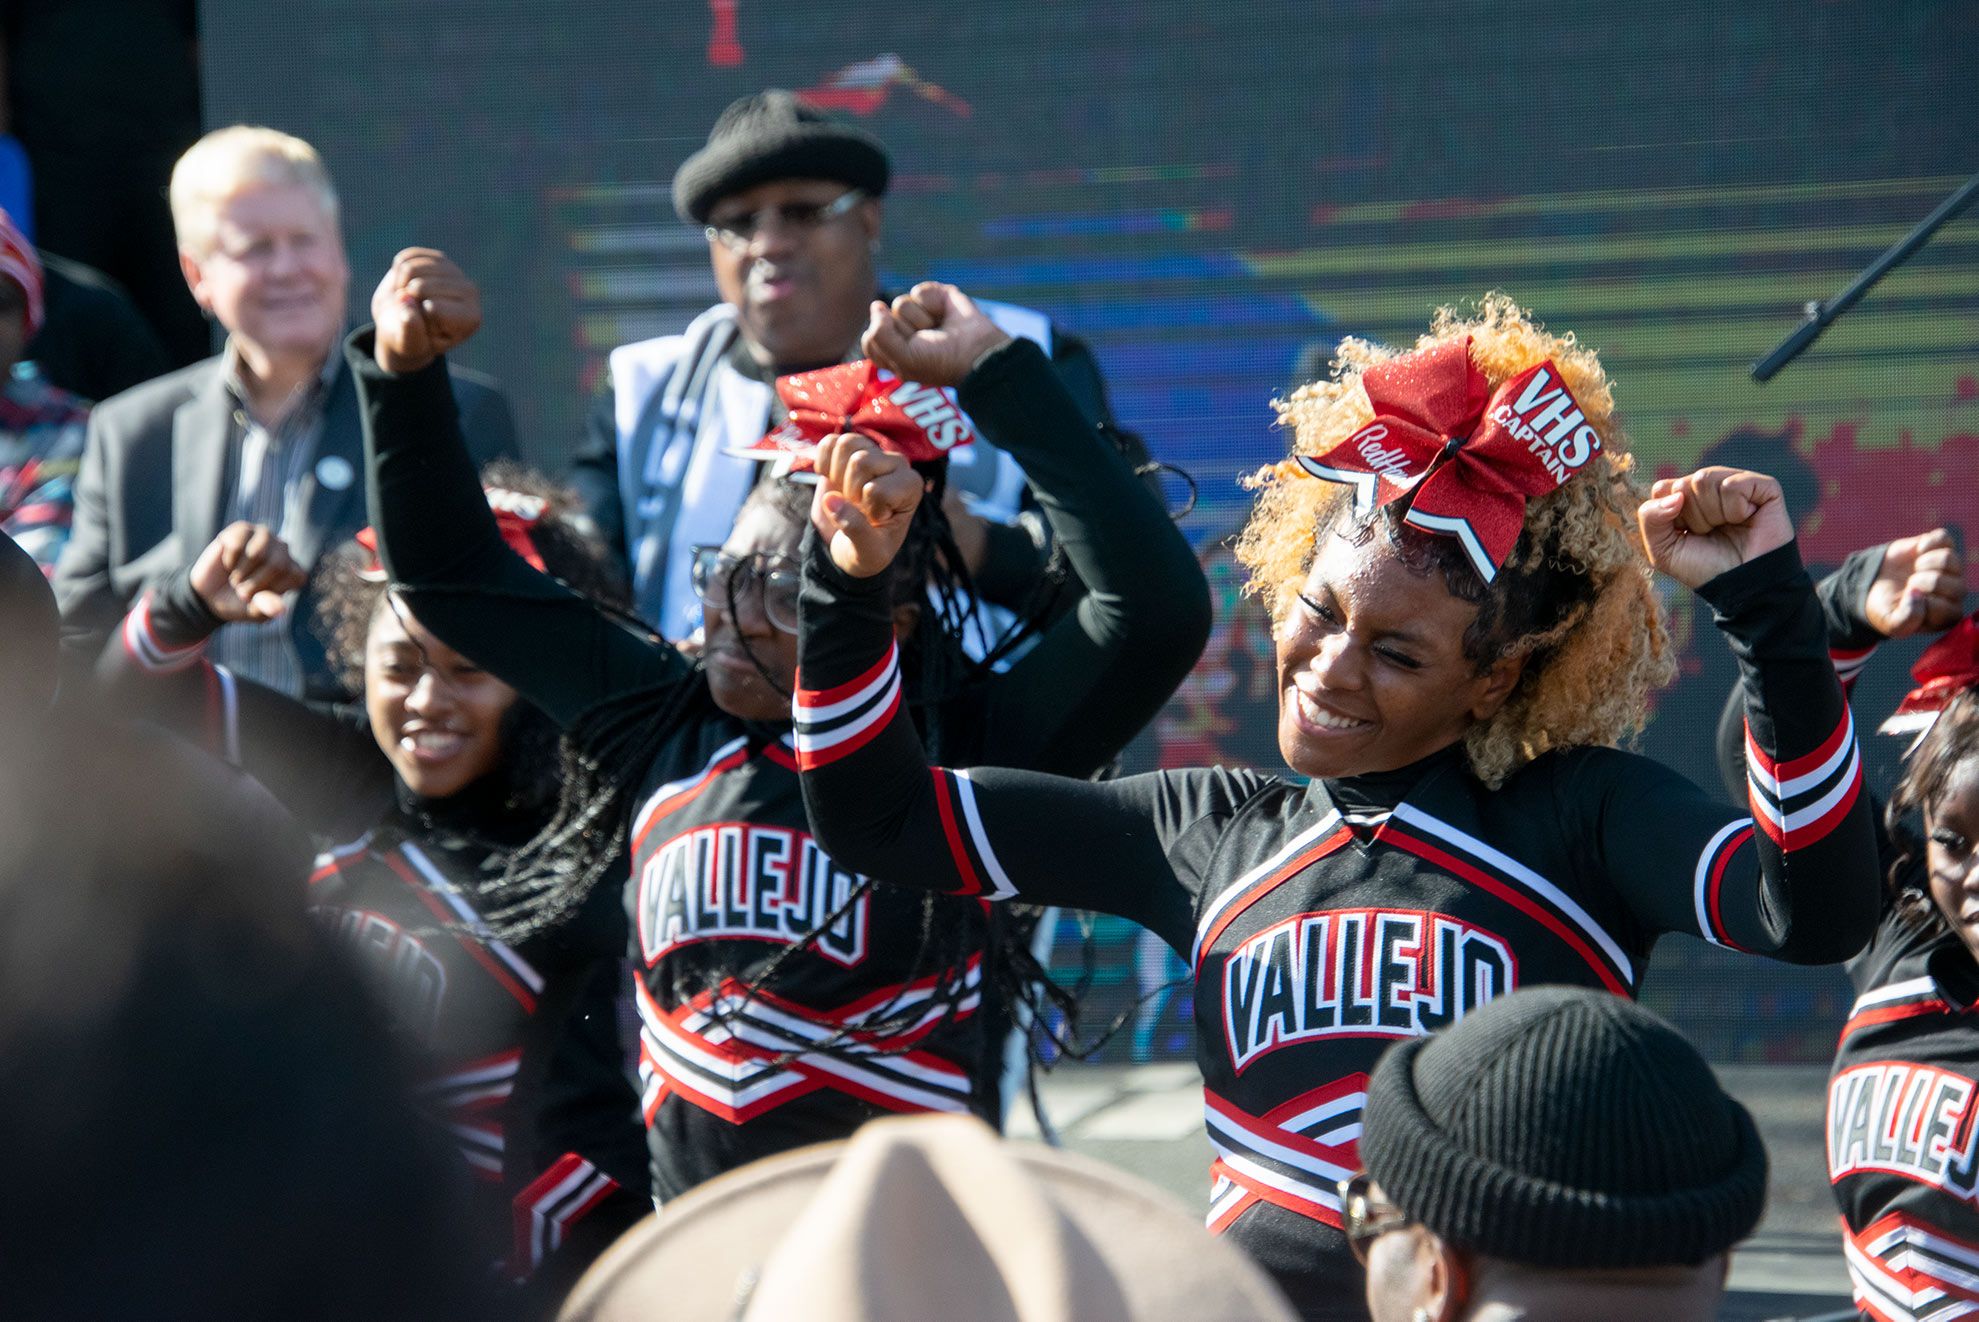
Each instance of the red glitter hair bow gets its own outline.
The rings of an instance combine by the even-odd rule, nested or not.
[[[489,486],[484,491],[504,543],[538,572],[548,572],[544,562],[534,543],[533,531],[547,510],[548,502],[542,497]],[[378,557],[376,531],[368,525],[355,534],[354,539],[367,553],[366,563],[358,572],[365,581],[384,582],[388,577]]]
[[[865,359],[824,369],[780,377],[775,386],[788,412],[787,420],[755,442],[731,451],[745,457],[783,461],[788,472],[810,472],[817,442],[834,433],[861,433],[885,449],[916,463],[946,458],[953,450],[975,441],[973,430],[951,391],[905,380]]]
[[[1959,693],[1979,685],[1979,612],[1962,619],[1924,650],[1910,672],[1918,685],[1908,693],[1892,715],[1879,728],[1882,733],[1907,733],[1926,730],[1946,705]]]
[[[1602,442],[1550,360],[1515,375],[1487,397],[1487,379],[1470,358],[1468,338],[1407,355],[1366,371],[1361,378],[1376,419],[1319,457],[1294,456],[1299,468],[1312,476],[1353,486],[1357,512],[1363,516],[1412,492],[1405,522],[1419,529],[1456,538],[1485,582],[1492,581],[1519,537],[1528,500],[1557,489],[1593,459]]]

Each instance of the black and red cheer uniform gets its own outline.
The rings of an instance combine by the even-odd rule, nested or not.
[[[616,712],[661,723],[657,752],[639,769],[624,900],[639,977],[640,1075],[656,1196],[667,1199],[713,1175],[783,1149],[844,1136],[867,1119],[890,1112],[989,1110],[982,1025],[984,915],[979,904],[947,902],[935,923],[964,927],[974,953],[956,967],[923,968],[924,893],[877,886],[853,899],[865,880],[820,849],[805,817],[790,726],[749,724],[716,707],[702,669],[664,641],[613,619],[527,564],[502,543],[460,439],[442,365],[398,376],[377,369],[360,334],[349,349],[365,408],[373,520],[384,562],[410,609],[427,629],[510,684],[583,742]],[[978,427],[1018,459],[1088,595],[1017,662],[925,713],[931,738],[952,755],[1089,775],[1108,762],[1158,709],[1198,656],[1208,630],[1207,585],[1186,543],[1122,457],[1087,424],[1035,345],[1017,340],[986,354],[957,392]],[[893,672],[885,699],[896,712],[912,705],[915,685]],[[785,957],[766,987],[757,976],[776,958]]]
[[[1867,939],[1877,904],[1874,841],[1851,721],[1826,653],[1815,597],[1791,545],[1727,572],[1703,588],[1743,667],[1753,760],[1749,817],[1649,759],[1605,747],[1546,753],[1492,791],[1471,774],[1458,744],[1394,772],[1305,783],[1225,768],[1168,771],[1096,785],[1007,770],[931,770],[909,728],[894,715],[874,716],[894,648],[873,583],[844,577],[813,537],[805,556],[797,727],[805,794],[815,826],[833,854],[879,877],[967,894],[1097,909],[1145,924],[1191,966],[1208,1132],[1215,1154],[1208,1223],[1255,1254],[1309,1318],[1365,1318],[1361,1276],[1342,1239],[1336,1181],[1354,1172],[1367,1076],[1388,1042],[1431,1032],[1514,987],[1566,982],[1633,995],[1656,937],[1671,930],[1790,961],[1846,959]]]
[[[1899,868],[1898,885],[1918,898],[1907,904],[1886,891],[1882,917],[1868,950],[1849,967],[1858,995],[1840,1035],[1828,1089],[1826,1155],[1831,1186],[1842,1213],[1843,1248],[1859,1310],[1878,1322],[1906,1322],[1979,1316],[1979,963],[1929,902],[1921,841],[1907,858],[1885,837],[1885,866]],[[1819,586],[1832,657],[1848,685],[1866,663],[1881,635],[1867,620],[1865,601],[1881,561],[1881,547],[1853,554]],[[1735,769],[1737,749],[1721,726],[1720,762],[1727,776]]]
[[[516,812],[504,768],[442,801],[416,798],[397,780],[361,709],[306,703],[237,677],[203,657],[205,640],[220,626],[181,573],[139,599],[99,668],[112,692],[254,775],[324,844],[307,882],[306,910],[361,968],[403,1053],[420,1111],[442,1128],[472,1172],[469,1205],[490,1258],[504,1275],[552,1299],[623,1229],[650,1209],[635,1101],[616,1032],[616,976],[594,953],[622,942],[623,924],[615,905],[592,905],[569,930],[512,945],[489,936],[475,906],[478,889],[543,823],[542,811]]]

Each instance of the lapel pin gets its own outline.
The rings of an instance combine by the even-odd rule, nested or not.
[[[354,466],[346,458],[336,455],[328,455],[319,459],[315,467],[315,476],[322,487],[332,491],[342,491],[348,489],[354,481],[356,474]]]

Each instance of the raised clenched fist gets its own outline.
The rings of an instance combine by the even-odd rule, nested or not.
[[[925,490],[924,480],[904,458],[884,451],[868,437],[854,434],[835,434],[820,441],[814,460],[819,482],[812,509],[813,524],[828,544],[832,558],[841,571],[854,577],[869,578],[887,569],[903,544]]]
[[[294,561],[285,543],[269,527],[240,521],[222,530],[198,557],[189,573],[193,590],[216,617],[225,622],[257,622],[276,618],[286,610],[286,593],[303,588],[309,575]]]
[[[860,345],[868,358],[905,379],[932,386],[958,386],[982,355],[1011,338],[957,288],[937,282],[923,282],[888,305],[876,300]]]
[[[1950,530],[1939,528],[1920,535],[1898,539],[1885,545],[1879,570],[1868,591],[1866,605],[1867,622],[1888,638],[1901,638],[1927,630],[1941,630],[1956,622],[1964,612],[1963,557]]]
[[[437,250],[411,247],[399,253],[372,297],[372,315],[376,329],[374,357],[381,369],[397,373],[417,371],[467,341],[479,328],[482,318],[478,288],[453,261]]]
[[[1651,564],[1683,585],[1695,589],[1730,569],[1789,543],[1795,536],[1778,481],[1767,475],[1724,467],[1708,467],[1681,478],[1658,480],[1638,510],[1638,522]]]

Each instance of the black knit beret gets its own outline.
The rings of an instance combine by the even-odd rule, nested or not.
[[[1390,1201],[1445,1240],[1495,1258],[1547,1268],[1696,1265],[1728,1249],[1751,1231],[1764,1208],[1768,1159],[1749,1112],[1723,1091],[1706,1062],[1671,1025],[1625,998],[1575,987],[1528,989],[1492,1002],[1437,1036],[1404,1041],[1386,1052],[1370,1081],[1360,1148],[1362,1164]]]
[[[878,197],[885,192],[890,176],[889,157],[878,140],[861,129],[828,116],[784,89],[771,89],[735,100],[722,112],[712,128],[706,145],[680,165],[673,182],[674,207],[684,220],[704,224],[712,207],[723,197],[771,181],[796,178],[836,180]]]

